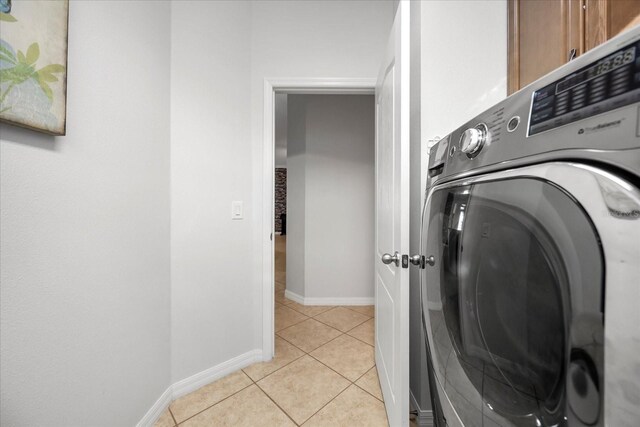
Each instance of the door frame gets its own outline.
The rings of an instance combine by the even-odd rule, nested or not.
[[[275,235],[275,153],[275,113],[274,102],[276,93],[297,94],[346,94],[371,95],[375,94],[376,78],[264,78],[263,134],[262,201],[262,219],[261,223],[262,235],[262,306],[263,310],[262,323],[262,361],[270,361],[274,355],[275,348],[274,289],[275,284],[274,271],[274,241],[272,237]]]

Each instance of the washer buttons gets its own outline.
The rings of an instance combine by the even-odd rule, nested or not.
[[[516,130],[520,123],[520,117],[518,116],[513,116],[509,121],[507,125],[507,128],[508,132],[512,132]]]

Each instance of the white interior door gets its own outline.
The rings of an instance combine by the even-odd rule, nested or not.
[[[376,257],[375,268],[376,340],[375,353],[378,372],[390,426],[397,427],[408,426],[409,402],[409,270],[402,265],[402,254],[408,254],[409,248],[409,34],[409,5],[401,1],[396,14],[376,86]],[[397,254],[397,260],[390,260],[388,255]],[[385,254],[387,263],[382,261]]]

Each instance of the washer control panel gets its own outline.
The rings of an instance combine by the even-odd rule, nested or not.
[[[430,154],[428,174],[430,184],[472,175],[548,161],[597,161],[637,175],[637,166],[640,162],[640,26],[617,36],[534,82],[471,119],[445,137]]]
[[[640,101],[640,41],[636,41],[599,60],[579,69],[563,78],[535,91],[532,96],[528,134],[530,136],[622,107],[629,104]]]
[[[473,127],[465,130],[460,137],[459,146],[461,152],[466,154],[468,158],[473,158],[482,149],[488,138],[488,130],[486,124],[481,123]]]

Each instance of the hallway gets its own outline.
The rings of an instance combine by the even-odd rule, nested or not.
[[[174,401],[157,422],[156,427],[189,426],[326,426],[330,427],[355,426],[371,427],[388,425],[374,360],[374,306],[345,307],[323,306],[304,306],[285,298],[286,274],[286,236],[277,235],[275,241],[275,342],[276,356],[269,362],[257,363],[218,380]]]

